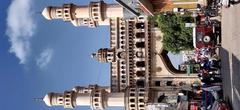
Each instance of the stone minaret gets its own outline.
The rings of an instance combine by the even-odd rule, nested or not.
[[[113,18],[122,17],[124,16],[123,8],[120,5],[116,4],[106,4],[102,1],[98,1],[100,2],[89,2],[91,3],[87,6],[79,6],[72,4],[65,4],[61,7],[51,6],[46,7],[42,12],[42,14],[45,18],[49,20],[58,19],[63,19],[63,21],[67,21],[71,22],[74,26],[84,26],[95,27],[99,25],[109,25],[109,19]]]
[[[125,96],[124,98],[125,93],[111,93],[108,88],[100,87],[96,85],[92,85],[94,86],[89,86],[88,88],[84,87],[79,87],[79,86],[72,89],[73,90],[66,91],[63,93],[52,93],[54,92],[49,93],[44,97],[43,101],[44,101],[46,105],[51,106],[62,106],[65,108],[73,108],[77,106],[89,106],[94,110],[99,110],[104,109],[107,107],[124,107],[125,105]]]
[[[100,49],[95,53],[92,53],[91,57],[96,60],[102,62],[115,62],[116,60],[115,54],[115,50],[114,49],[102,48]]]

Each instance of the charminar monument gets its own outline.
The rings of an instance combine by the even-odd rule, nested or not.
[[[110,63],[110,78],[111,82],[109,86],[100,86],[96,84],[90,85],[87,87],[77,86],[72,89],[59,93],[51,92],[46,95],[43,100],[47,106],[62,106],[65,108],[73,108],[77,106],[88,106],[94,110],[102,110],[108,107],[123,107],[127,110],[151,110],[155,108],[154,110],[161,110],[159,108],[176,109],[178,104],[178,95],[181,90],[191,89],[192,84],[198,80],[197,75],[195,74],[187,74],[174,68],[167,55],[168,52],[162,48],[162,36],[161,31],[154,27],[154,23],[145,16],[140,16],[135,18],[125,19],[126,11],[123,7],[117,4],[107,4],[102,1],[97,2],[92,2],[88,5],[84,6],[73,4],[65,4],[62,6],[48,6],[42,11],[42,15],[48,20],[52,22],[57,19],[61,19],[64,21],[72,23],[75,27],[82,26],[87,26],[91,28],[96,28],[102,25],[108,25],[110,29],[110,47],[106,48],[101,48],[92,54],[91,57],[99,62]]]

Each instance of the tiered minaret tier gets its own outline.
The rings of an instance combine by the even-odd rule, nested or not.
[[[109,25],[109,18],[123,17],[123,9],[120,5],[114,4],[106,4],[102,1],[98,1],[100,2],[92,2],[88,5],[90,6],[79,6],[72,4],[64,4],[63,7],[50,6],[45,8],[42,12],[42,14],[45,18],[49,20],[58,19],[63,19],[64,21],[68,21],[72,23],[75,26],[84,26],[95,27],[99,25]]]
[[[73,108],[77,106],[89,106],[94,110],[100,109],[104,109],[107,107],[116,107],[114,106],[122,107],[125,105],[124,102],[124,93],[110,93],[107,89],[103,87],[99,87],[95,85],[96,86],[89,86],[88,88],[82,87],[76,87],[72,90],[66,91],[63,93],[54,93],[52,92],[47,94],[43,99],[47,106],[64,106],[64,108]]]
[[[136,88],[134,87],[130,88],[126,88],[125,92],[110,92],[108,87],[100,87],[96,85],[91,85],[88,87],[82,87],[78,86],[72,89],[73,90],[68,90],[63,93],[52,93],[54,92],[48,93],[44,98],[43,100],[47,106],[62,106],[65,108],[73,108],[77,106],[90,106],[92,110],[102,110],[108,107],[123,107],[127,110],[145,110],[145,105],[148,97],[147,96],[147,91],[145,91],[145,88]]]
[[[115,50],[114,49],[102,48],[100,49],[95,53],[92,53],[91,57],[96,60],[102,62],[114,62],[116,58],[115,55]]]

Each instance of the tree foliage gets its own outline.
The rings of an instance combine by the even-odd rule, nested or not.
[[[193,48],[192,32],[192,28],[189,28],[185,27],[185,23],[187,22],[191,22],[194,20],[190,17],[183,17],[173,14],[169,15],[165,15],[159,14],[160,15],[156,15],[155,18],[156,22],[163,33],[163,48],[173,53],[178,53],[183,50],[192,50]]]

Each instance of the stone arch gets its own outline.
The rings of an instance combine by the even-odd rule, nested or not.
[[[162,49],[159,54],[160,57],[164,64],[164,65],[168,71],[172,73],[173,74],[186,74],[186,72],[185,71],[181,71],[175,68],[169,58],[167,54],[168,54],[168,51],[164,49]]]

